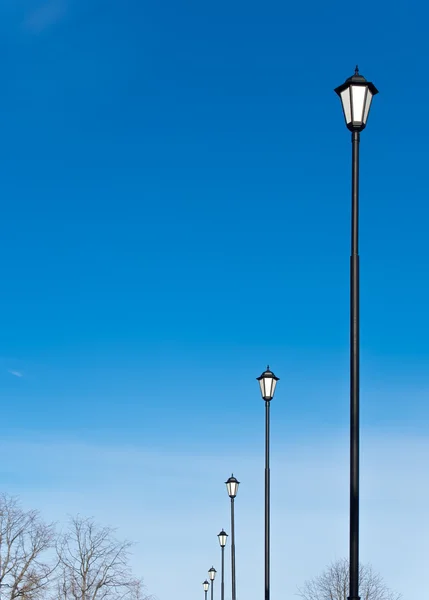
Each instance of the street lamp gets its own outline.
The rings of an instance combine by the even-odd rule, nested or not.
[[[209,570],[208,572],[210,581],[211,583],[211,600],[213,600],[214,586],[214,582],[217,570],[212,566]]]
[[[352,207],[351,228],[350,303],[351,310],[350,319],[350,520],[349,575],[349,600],[359,600],[359,349],[359,262],[358,239],[359,191],[359,154],[360,132],[365,128],[373,96],[378,93],[376,87],[361,75],[356,67],[355,74],[334,90],[340,98],[347,127],[352,133]]]
[[[274,396],[277,382],[280,379],[273,374],[267,365],[267,369],[258,379],[262,397],[265,402],[265,492],[265,600],[269,600],[270,596],[270,476],[269,457],[270,435],[270,402]]]
[[[227,487],[227,491],[229,496],[231,500],[231,559],[232,581],[232,600],[236,600],[236,590],[235,567],[235,538],[234,515],[234,500],[237,494],[239,484],[240,482],[233,475],[225,482]]]
[[[219,542],[221,549],[221,600],[224,600],[224,552],[227,539],[228,536],[224,530],[222,529],[220,533],[218,535]]]
[[[206,580],[202,583],[205,595],[205,600],[207,600],[207,594],[209,587],[210,583]]]

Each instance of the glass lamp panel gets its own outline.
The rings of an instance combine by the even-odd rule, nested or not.
[[[220,546],[223,547],[226,545],[227,537],[228,536],[224,533],[222,533],[218,536],[219,540]]]
[[[346,123],[348,124],[350,123],[352,119],[351,110],[350,91],[350,87],[348,87],[348,88],[341,92],[341,100],[345,117]]]
[[[264,377],[265,385],[265,389],[264,398],[271,398],[272,396],[272,388],[273,378],[269,377],[265,378]]]
[[[232,497],[236,496],[238,486],[237,482],[232,481],[227,484],[228,492],[229,496]]]
[[[364,111],[363,122],[364,126],[365,125],[367,120],[373,96],[370,90],[368,88],[365,105]]]
[[[273,377],[266,377],[265,379],[264,377],[265,384],[265,388],[263,396],[266,399],[272,399],[274,395],[274,391],[276,386],[276,379]]]
[[[209,577],[211,581],[214,581],[216,573],[216,570],[214,569],[210,569],[209,572]]]
[[[352,118],[353,124],[358,124],[363,123],[363,119],[365,104],[365,98],[367,86],[355,85],[351,85],[352,105]]]
[[[262,377],[259,381],[262,398],[263,397],[265,396],[265,378]]]
[[[208,581],[206,581],[203,583],[203,587],[205,592],[208,591],[209,587],[209,585]]]
[[[273,378],[272,380],[271,397],[274,397],[275,390],[277,382],[278,381]]]

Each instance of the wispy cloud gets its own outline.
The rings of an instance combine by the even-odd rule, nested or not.
[[[19,371],[15,370],[13,370],[9,369],[8,371],[10,374],[19,378],[21,378],[23,377],[23,373]]]
[[[67,0],[48,0],[27,14],[27,15],[23,22],[23,29],[34,34],[38,34],[59,22],[65,15],[67,11]]]

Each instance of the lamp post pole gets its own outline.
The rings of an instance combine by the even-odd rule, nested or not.
[[[227,536],[226,532],[222,529],[220,533],[218,535],[219,542],[221,547],[221,600],[224,600],[224,552],[227,539],[228,536]]]
[[[224,600],[225,595],[224,594],[224,554],[225,548],[223,545],[221,548],[221,600]]]
[[[270,370],[268,366],[266,371],[257,379],[260,383],[261,393],[265,403],[265,600],[270,600],[270,470],[269,461],[270,439],[270,403],[274,395],[276,384],[279,379]]]
[[[239,484],[239,481],[232,475],[226,482],[228,494],[231,500],[231,570],[232,576],[231,580],[232,586],[232,600],[236,600],[236,580],[235,557],[235,537],[234,502],[237,492]]]
[[[358,579],[359,559],[359,454],[360,404],[359,400],[360,384],[359,372],[360,360],[360,339],[359,270],[358,235],[359,197],[359,153],[360,131],[352,131],[352,215],[351,238],[350,287],[350,537],[349,541],[350,545],[349,551],[350,555],[350,583],[349,598],[355,600],[359,598],[359,584]]]
[[[234,499],[232,496],[231,501],[231,565],[232,587],[232,600],[236,600],[236,580],[235,557],[235,538],[234,505]]]
[[[359,394],[360,390],[359,381],[359,358],[360,344],[359,335],[360,331],[359,314],[359,259],[358,236],[359,214],[359,154],[360,132],[365,128],[373,96],[378,93],[376,87],[361,75],[356,66],[355,74],[335,90],[341,100],[347,127],[352,133],[352,195],[351,230],[350,287],[350,499],[349,562],[349,600],[359,600],[359,428]]]

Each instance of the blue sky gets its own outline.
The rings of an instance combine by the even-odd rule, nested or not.
[[[2,64],[0,176],[2,269],[0,371],[4,452],[10,457],[3,474],[4,487],[59,521],[69,512],[88,512],[137,541],[136,560],[151,592],[163,600],[172,592],[164,570],[177,563],[184,567],[173,576],[179,600],[202,594],[200,582],[218,554],[211,537],[228,524],[223,482],[232,470],[249,484],[242,487],[242,554],[238,557],[239,593],[256,599],[263,589],[262,555],[251,551],[250,530],[262,540],[263,410],[255,380],[268,362],[281,378],[273,410],[273,530],[273,586],[289,600],[302,581],[347,552],[348,311],[350,212],[350,140],[334,90],[356,67],[379,88],[361,144],[361,278],[362,422],[368,501],[363,500],[362,560],[371,560],[390,584],[409,596],[426,559],[428,532],[410,525],[408,519],[425,515],[416,497],[402,497],[403,485],[422,491],[422,457],[428,457],[429,325],[427,162],[427,8],[422,2],[370,3],[205,2],[114,0],[1,0],[0,9]],[[398,526],[409,546],[423,549],[417,557],[400,555],[400,570],[385,539]],[[331,507],[322,503],[323,487],[311,457],[329,473]],[[179,544],[185,524],[192,552],[185,564]],[[260,584],[243,589],[245,568],[260,574]],[[155,513],[163,541],[146,540]],[[309,534],[308,522],[319,538],[316,546]],[[289,572],[280,556],[295,562]],[[146,499],[155,485],[158,499]],[[119,499],[130,503],[124,516]],[[195,501],[189,490],[199,482]],[[392,507],[381,515],[378,503]],[[119,485],[107,489],[108,476]]]

